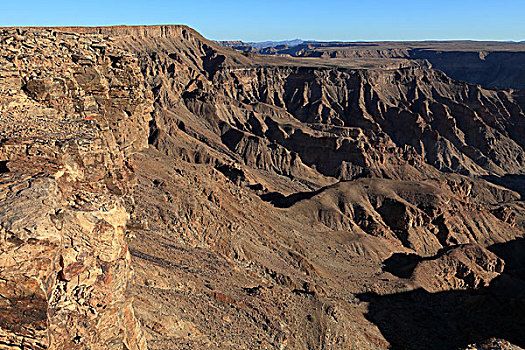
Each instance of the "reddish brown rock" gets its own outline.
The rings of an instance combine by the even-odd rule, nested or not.
[[[0,308],[0,342],[10,349],[107,349],[112,348],[145,349],[146,345],[125,289],[131,276],[130,258],[124,240],[124,231],[129,215],[124,206],[124,195],[128,195],[132,185],[131,155],[147,145],[147,124],[151,107],[151,95],[143,88],[135,58],[110,45],[101,48],[102,36],[82,36],[49,30],[3,29],[0,34],[3,40],[1,47],[2,72],[0,101],[1,121],[0,159],[5,166],[0,178],[0,271],[2,304]],[[17,41],[10,41],[8,37],[22,33]],[[115,61],[120,61],[121,67],[115,67]]]
[[[524,172],[523,116],[524,100],[520,91],[487,89],[457,81],[419,61],[386,57],[406,51],[378,53],[382,56],[334,59],[248,56],[214,44],[186,26],[121,27],[6,30],[0,75],[2,82],[0,167],[2,242],[1,292],[12,302],[0,304],[2,341],[31,348],[144,348],[146,337],[150,349],[271,348],[387,349],[459,348],[494,335],[522,345],[523,282],[517,246],[525,230],[521,180]],[[131,280],[130,256],[137,276]],[[53,54],[33,50],[53,47]],[[147,126],[152,105],[154,118]],[[154,147],[143,149],[148,139]]]

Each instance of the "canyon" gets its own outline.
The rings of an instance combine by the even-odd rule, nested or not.
[[[525,93],[523,85],[523,44],[502,43],[494,48],[485,43],[445,42],[361,44],[304,44],[266,52],[237,50],[214,43],[185,25],[46,28],[1,28],[0,36],[0,348],[13,349],[519,349],[524,346],[525,262],[523,257],[525,226]]]
[[[424,65],[438,69],[454,79],[485,86],[483,87],[525,89],[524,81],[525,73],[523,65],[523,60],[525,56],[525,42],[463,41],[386,42],[324,42],[293,40],[295,41],[268,43],[263,46],[252,43],[245,43],[241,41],[223,41],[217,42],[220,46],[230,47],[244,52],[291,57],[318,57],[326,59],[348,58],[350,59],[365,58],[369,60],[378,59],[405,59],[417,61]]]

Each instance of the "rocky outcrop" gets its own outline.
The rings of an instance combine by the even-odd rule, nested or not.
[[[471,344],[464,350],[482,350],[480,349],[487,350],[522,350],[522,348],[502,339],[491,338],[485,341],[481,342],[477,344]]]
[[[8,349],[146,349],[146,344],[126,290],[132,271],[124,233],[129,216],[125,203],[130,197],[133,174],[132,154],[147,146],[147,130],[151,109],[151,93],[145,90],[136,59],[113,45],[101,35],[82,35],[58,30],[26,29],[0,29],[0,36],[0,160],[3,165],[0,177],[0,345]]]
[[[335,231],[345,230],[385,238],[414,251],[420,256],[431,256],[436,254],[443,248],[474,242],[486,246],[514,237],[516,228],[497,218],[485,207],[490,203],[498,203],[494,198],[476,198],[476,190],[472,190],[473,185],[463,178],[459,177],[454,180],[441,183],[430,180],[425,182],[397,181],[382,179],[363,179],[331,185],[307,196],[290,196],[273,202],[282,207],[288,207],[291,215],[302,218],[312,225],[321,224]],[[517,194],[510,192],[516,198]]]
[[[491,281],[502,273],[504,269],[504,261],[493,253],[475,244],[469,244],[467,245],[461,245],[440,253],[436,256],[429,259],[421,261],[415,268],[411,278],[418,284],[430,292],[436,292],[450,290],[473,289],[477,289],[489,286]]]

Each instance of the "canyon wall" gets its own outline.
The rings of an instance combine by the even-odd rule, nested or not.
[[[519,91],[492,90],[454,80],[441,72],[422,65],[403,66],[370,60],[368,69],[349,59],[336,68],[321,61],[247,55],[216,46],[185,26],[143,33],[141,29],[123,29],[115,41],[138,57],[146,82],[156,98],[150,140],[156,151],[142,155],[136,206],[137,221],[130,244],[142,281],[133,285],[151,348],[251,347],[256,348],[386,348],[457,347],[485,339],[491,330],[521,344],[524,339],[510,335],[523,324],[511,316],[499,318],[498,325],[486,319],[497,303],[490,288],[494,281],[521,284],[503,273],[505,261],[488,250],[497,244],[509,245],[524,234],[522,197],[503,179],[523,174],[523,94]],[[440,307],[450,308],[450,319],[420,322],[418,313],[411,314],[412,298],[421,299],[422,311],[438,313],[432,297],[420,293],[436,293]],[[391,329],[396,308],[406,311],[406,323],[412,327],[412,337],[400,340]],[[459,314],[482,313],[477,320]],[[417,325],[437,329],[432,335]],[[483,179],[502,179],[496,184]],[[505,300],[503,310],[512,308]],[[392,297],[392,309],[386,306]]]
[[[525,45],[521,43],[481,41],[435,41],[413,42],[307,42],[294,46],[283,45],[261,49],[257,49],[246,43],[232,41],[234,42],[218,42],[221,46],[232,47],[240,51],[255,52],[265,55],[273,55],[316,58],[347,60],[366,59],[370,61],[376,59],[413,60],[422,65],[428,65],[445,73],[453,79],[480,85],[487,88],[510,89],[525,89],[525,71],[522,63],[525,57]]]
[[[523,202],[525,99],[522,91],[488,89],[453,79],[404,49],[351,57],[320,58],[259,56],[220,47],[186,26],[1,29],[0,144],[0,345],[10,349],[190,349],[229,348],[313,349],[382,349],[459,348],[496,336],[523,346],[522,261],[517,253],[525,231],[525,206]]]

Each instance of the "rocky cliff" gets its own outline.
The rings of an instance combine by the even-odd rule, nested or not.
[[[265,55],[273,55],[303,57],[319,57],[326,60],[339,59],[355,60],[364,59],[371,61],[375,59],[406,59],[418,61],[424,65],[429,65],[444,72],[454,79],[480,85],[491,88],[503,88],[525,89],[524,81],[525,73],[523,62],[525,55],[525,45],[521,43],[470,41],[427,41],[423,42],[306,42],[292,47],[280,46],[269,47],[258,50],[249,44],[241,42],[217,42],[220,45],[248,52],[255,52]]]
[[[0,78],[0,134],[1,191],[0,204],[0,347],[11,349],[146,349],[146,344],[126,290],[132,273],[129,251],[123,238],[129,216],[124,202],[132,200],[131,192],[133,173],[132,154],[147,146],[147,130],[152,108],[151,93],[144,89],[136,58],[116,47],[99,35],[81,35],[53,30],[1,29]]]

